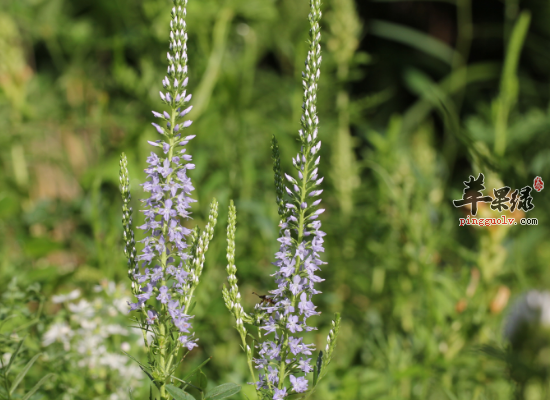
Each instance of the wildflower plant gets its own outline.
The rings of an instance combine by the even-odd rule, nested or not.
[[[81,298],[81,291],[76,289],[66,294],[52,296],[51,303],[61,308],[47,325],[41,341],[45,352],[44,359],[50,363],[50,368],[58,372],[59,387],[66,387],[67,394],[77,395],[83,398],[95,398],[108,395],[111,400],[122,400],[129,399],[129,392],[137,393],[141,386],[142,373],[139,367],[119,351],[139,350],[144,340],[139,329],[129,329],[121,325],[127,313],[129,292],[125,285],[104,281],[99,285],[95,286],[93,298]]]
[[[142,370],[146,373],[158,390],[161,400],[168,399],[172,396],[182,398],[188,395],[172,383],[179,381],[184,389],[190,383],[173,376],[176,370],[185,357],[197,344],[198,339],[191,330],[194,293],[199,283],[209,243],[212,238],[217,218],[217,200],[212,200],[207,226],[201,231],[197,226],[192,231],[183,225],[184,220],[190,218],[190,204],[195,201],[190,195],[194,188],[187,172],[195,168],[185,147],[195,135],[184,136],[183,131],[193,123],[184,117],[193,109],[188,104],[192,97],[185,89],[188,83],[186,13],[187,0],[173,0],[174,5],[171,13],[167,76],[162,81],[165,92],[160,92],[161,100],[170,110],[161,112],[151,111],[161,122],[152,124],[163,140],[148,141],[158,152],[152,152],[147,159],[147,181],[141,185],[150,197],[142,201],[145,224],[138,227],[146,233],[141,253],[137,255],[132,227],[132,213],[126,155],[122,154],[120,162],[120,185],[123,201],[123,219],[125,246],[125,253],[128,259],[128,275],[132,283],[132,290],[136,301],[130,304],[130,310],[135,312],[135,321],[143,333],[148,356],[147,365],[138,362]],[[241,390],[236,384],[227,390]],[[197,387],[204,398],[203,388]],[[223,390],[218,388],[217,393]]]
[[[0,399],[10,400],[15,399],[28,400],[46,384],[50,384],[57,378],[55,373],[47,373],[39,378],[34,374],[35,368],[32,368],[38,360],[44,356],[41,352],[36,353],[31,332],[39,323],[43,311],[44,301],[39,283],[34,283],[25,290],[17,284],[17,280],[13,278],[0,296]],[[28,305],[32,301],[38,308],[34,311],[30,311]]]
[[[247,314],[240,303],[241,297],[237,285],[235,257],[236,210],[232,202],[229,208],[227,267],[229,288],[223,287],[224,303],[236,319],[236,328],[240,335],[243,349],[246,353],[250,372],[255,382],[259,399],[281,399],[295,393],[304,393],[303,397],[308,397],[325,373],[333,353],[339,328],[340,318],[337,313],[328,337],[325,352],[320,351],[316,360],[312,362],[314,346],[304,342],[300,334],[318,329],[307,324],[307,318],[320,314],[312,300],[312,296],[321,292],[315,289],[315,284],[324,280],[316,274],[324,263],[319,256],[324,250],[323,243],[325,234],[321,229],[321,223],[317,218],[325,211],[317,207],[321,201],[319,197],[323,190],[318,188],[324,178],[319,176],[318,166],[320,162],[319,152],[321,143],[318,137],[318,119],[316,107],[318,81],[320,76],[321,52],[320,41],[321,37],[319,22],[321,17],[320,0],[310,0],[310,26],[309,49],[302,76],[304,92],[303,111],[299,133],[301,149],[293,161],[297,177],[281,172],[278,142],[273,136],[272,145],[278,211],[281,218],[279,243],[280,247],[273,264],[279,269],[273,274],[278,289],[270,291],[271,295],[262,297],[253,313]],[[254,351],[247,342],[248,331],[244,323],[259,326],[258,340],[254,340]],[[254,368],[261,371],[256,379]],[[312,383],[306,378],[312,373]]]

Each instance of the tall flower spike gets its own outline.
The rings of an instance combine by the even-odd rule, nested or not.
[[[184,225],[184,221],[190,218],[191,203],[196,201],[189,196],[194,189],[187,172],[196,168],[185,147],[195,136],[182,134],[191,124],[191,120],[183,120],[192,107],[186,105],[192,97],[185,89],[188,83],[187,70],[187,36],[185,20],[187,0],[173,0],[174,6],[171,12],[169,51],[167,57],[169,65],[167,75],[162,81],[164,92],[160,92],[161,101],[168,106],[168,111],[152,112],[159,122],[151,124],[161,136],[159,140],[148,142],[154,148],[147,160],[147,180],[142,184],[144,192],[148,193],[148,198],[142,200],[145,223],[137,228],[145,231],[142,250],[137,258],[130,226],[131,216],[130,199],[126,157],[121,155],[121,190],[123,198],[123,218],[126,252],[129,258],[129,273],[136,301],[129,308],[138,312],[137,322],[144,332],[153,333],[153,342],[144,341],[148,347],[149,366],[145,370],[159,390],[161,400],[170,398],[165,386],[173,380],[172,375],[187,352],[198,345],[191,326],[192,299],[202,273],[207,249],[213,233],[217,218],[217,201],[212,201],[207,225],[202,232],[197,228],[191,230]]]
[[[301,146],[300,151],[293,161],[296,172],[295,176],[281,173],[277,140],[272,138],[272,153],[274,162],[275,184],[279,213],[282,218],[279,241],[280,247],[275,256],[277,271],[273,274],[277,288],[268,296],[261,296],[261,302],[255,307],[254,323],[260,327],[256,356],[253,360],[260,372],[259,377],[255,384],[260,399],[280,399],[293,394],[314,391],[306,377],[313,371],[313,386],[323,376],[332,357],[339,325],[340,318],[337,314],[328,338],[329,343],[324,354],[320,352],[315,368],[311,364],[313,344],[306,344],[300,333],[318,329],[307,324],[307,318],[320,314],[313,302],[313,295],[320,293],[315,287],[316,283],[324,281],[316,273],[324,263],[320,258],[320,253],[324,252],[323,242],[325,234],[321,229],[321,223],[318,218],[325,210],[316,208],[322,200],[317,198],[323,191],[318,188],[324,179],[318,175],[320,143],[318,136],[319,121],[316,108],[317,84],[320,74],[321,54],[319,21],[321,17],[320,0],[310,0],[310,28],[309,49],[303,74],[303,111],[299,133]],[[226,304],[237,320],[237,330],[243,332],[240,304],[236,301],[232,289],[236,286],[235,269],[230,263],[228,267],[230,290],[224,289]],[[231,240],[235,233],[231,229],[233,222],[231,218],[228,230],[228,260],[233,260],[234,249]]]

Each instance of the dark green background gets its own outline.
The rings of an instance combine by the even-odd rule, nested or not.
[[[536,175],[550,181],[549,83],[550,65],[550,2],[542,0],[355,1],[325,0],[322,10],[323,60],[318,98],[325,214],[320,218],[327,233],[322,295],[317,296],[319,331],[310,337],[322,349],[333,312],[342,312],[342,326],[332,370],[316,394],[318,399],[505,399],[512,389],[503,365],[479,352],[480,344],[502,345],[501,327],[509,302],[529,288],[543,289],[549,285],[548,189],[533,194],[535,207],[527,216],[538,218],[538,226],[486,227],[457,227],[466,210],[454,208],[451,201],[462,196],[463,183],[472,174],[485,173],[486,195],[505,185],[515,188],[531,185]],[[155,139],[151,110],[162,111],[158,93],[165,72],[170,2],[166,0],[2,0],[0,12],[0,290],[16,275],[22,285],[40,281],[45,297],[81,286],[88,293],[102,279],[128,282],[122,248],[121,204],[118,188],[118,160],[122,150],[128,155],[134,210],[138,210],[149,140]],[[250,293],[271,291],[278,222],[272,172],[270,140],[274,133],[281,145],[283,171],[291,171],[291,157],[298,151],[297,134],[302,96],[300,76],[306,52],[308,2],[303,0],[190,0],[188,10],[190,87],[194,106],[189,134],[198,135],[189,147],[197,167],[190,175],[196,187],[193,223],[202,226],[212,196],[220,201],[220,215],[197,296],[195,327],[201,346],[190,354],[188,368],[213,355],[204,373],[213,381],[247,383],[246,363],[220,294],[225,277],[225,234],[228,200],[234,198],[238,212],[236,264],[245,307],[251,308],[258,300]],[[531,19],[525,41],[507,52],[514,26],[523,11],[530,11]],[[495,131],[506,130],[506,148],[495,151]],[[498,218],[498,212],[484,208],[479,215]],[[45,398],[54,398],[55,386],[51,386]]]

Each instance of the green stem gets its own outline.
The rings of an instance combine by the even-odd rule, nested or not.
[[[163,304],[159,316],[159,333],[160,339],[158,344],[159,346],[159,365],[160,371],[157,372],[161,378],[159,389],[161,400],[170,400],[165,388],[165,386],[170,374],[168,373],[173,359],[173,354],[170,355],[167,360],[166,320],[163,320],[163,316],[166,312],[166,308]],[[173,131],[177,114],[177,110],[172,108],[170,123],[169,142],[168,160],[171,166],[173,155],[173,148],[175,143]],[[161,267],[164,273],[166,269],[167,260],[168,258],[166,245],[160,258]],[[168,225],[164,224],[162,231],[164,238],[167,233]],[[165,192],[164,197],[165,201],[169,199],[170,192]],[[166,180],[166,184],[170,181],[172,174],[169,174]],[[164,286],[168,283],[163,279],[160,285]],[[176,353],[179,352],[179,346],[176,346]]]

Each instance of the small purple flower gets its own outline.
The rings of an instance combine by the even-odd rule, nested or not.
[[[160,161],[158,156],[153,152],[151,152],[151,154],[146,160],[148,164],[152,167],[158,166]],[[158,179],[157,180],[158,182]]]
[[[267,366],[269,362],[267,359],[263,358],[258,358],[260,359],[253,359],[256,364],[256,368],[259,369],[265,369]]]
[[[140,306],[148,300],[152,296],[148,293],[144,293],[146,294],[140,294],[136,295],[136,297]]]
[[[162,280],[164,276],[163,274],[162,267],[158,266],[155,266],[153,269],[153,273],[150,275],[150,279],[152,284],[156,284],[158,281]]]
[[[301,324],[298,323],[298,316],[292,315],[290,315],[288,319],[288,322],[286,326],[292,333],[296,333],[298,331],[302,331],[303,329],[301,325]]]
[[[176,311],[176,310],[179,306],[180,305],[178,300],[170,300],[168,303],[168,310],[171,314]]]
[[[268,370],[267,379],[273,384],[277,384],[279,380],[278,374],[279,372],[277,368],[274,368],[270,366],[268,366]]]
[[[306,359],[300,358],[300,360],[298,363],[298,367],[306,374],[312,371],[313,369],[310,364],[311,360],[311,358]]]
[[[157,320],[158,316],[157,312],[153,310],[148,310],[147,313],[147,317],[146,321],[149,325],[154,324],[155,321]]]
[[[259,374],[259,379],[257,383],[256,381],[256,389],[259,390],[263,388],[264,388],[268,387],[266,386],[265,375],[261,374]]]
[[[146,294],[151,295],[153,291],[153,285],[151,283],[147,283],[145,286],[141,287],[141,291]]]
[[[159,173],[160,174],[161,174],[163,178],[165,178],[171,173],[173,169],[171,168],[170,167],[170,162],[168,158],[164,160],[163,165],[162,167],[158,167],[157,169]]]
[[[277,305],[282,307],[284,311],[283,314],[286,315],[286,314],[294,312],[295,308],[295,307],[291,305],[291,303],[290,299],[284,299],[277,303]]]
[[[278,389],[276,388],[274,392],[273,400],[280,400],[284,399],[287,395],[287,390],[284,386],[283,389]]]
[[[162,216],[165,221],[167,221],[172,217],[176,215],[176,211],[172,209],[172,204],[173,204],[172,200],[169,199],[165,201],[164,207],[161,211],[160,215]]]
[[[179,331],[189,333],[189,330],[187,330],[191,327],[191,323],[190,325],[185,318],[174,318],[174,324]]]
[[[175,279],[181,284],[185,283],[186,279],[187,279],[188,273],[181,268],[177,270],[175,275]]]
[[[303,288],[303,284],[302,286],[301,281],[302,281],[299,275],[295,275],[292,282],[289,286],[289,288],[291,292],[293,295],[297,295]]]
[[[306,242],[301,242],[296,251],[296,256],[300,257],[303,261],[307,256],[308,251],[306,249]]]
[[[166,286],[161,286],[159,290],[160,294],[158,295],[156,299],[160,301],[163,304],[169,303],[167,302],[170,301],[171,297],[168,291],[168,287]]]
[[[267,350],[266,355],[272,360],[278,360],[281,348],[281,345],[277,345],[273,342],[269,342],[269,344],[270,348]]]
[[[166,273],[173,276],[176,274],[177,270],[174,265],[170,264],[171,265],[168,265],[166,269]]]
[[[299,338],[289,337],[289,345],[291,352],[295,355],[299,354],[301,351],[301,343],[303,339],[301,338]]]
[[[183,346],[187,347],[187,348],[190,352],[193,348],[198,346],[195,342],[199,339],[190,340],[190,338],[191,337],[183,335],[185,336],[180,336],[178,339]]]
[[[269,335],[268,334],[276,331],[277,327],[277,325],[273,318],[274,317],[270,317],[269,321],[265,323],[265,325],[259,328],[266,330],[266,331],[265,335]]]
[[[292,242],[289,230],[285,230],[284,235],[284,236],[278,239],[277,240],[284,246],[289,246],[293,243]]]
[[[307,296],[306,292],[303,292],[300,297],[300,302],[298,306],[300,313],[304,315],[305,317],[306,318],[313,315],[318,315],[319,313],[315,311],[316,306],[310,301],[309,302]]]
[[[298,393],[304,392],[307,390],[308,386],[308,382],[304,377],[300,377],[296,378],[295,376],[291,375],[290,376],[290,380],[293,387],[293,390]]]

